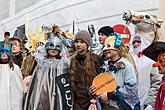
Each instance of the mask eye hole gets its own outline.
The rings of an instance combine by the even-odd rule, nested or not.
[[[107,47],[111,47],[110,43],[109,45],[108,43]]]
[[[6,52],[9,52],[7,49]]]
[[[60,48],[60,45],[56,45],[56,47]]]
[[[54,46],[54,44],[50,44],[50,46]]]

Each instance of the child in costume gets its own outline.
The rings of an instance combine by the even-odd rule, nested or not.
[[[45,45],[46,52],[46,56],[45,56],[41,58],[36,58],[37,64],[36,68],[34,70],[32,77],[31,83],[28,91],[27,94],[25,102],[24,110],[71,110],[72,108],[72,97],[69,84],[68,81],[68,69],[69,61],[68,59],[64,59],[60,54],[62,50],[62,43],[60,39],[52,34],[49,34],[49,38],[47,43]]]
[[[140,105],[138,97],[137,88],[137,81],[134,69],[131,63],[126,58],[122,57],[121,42],[122,40],[120,36],[111,36],[105,39],[104,45],[103,52],[106,58],[105,65],[106,72],[111,73],[116,80],[117,86],[116,90],[112,92],[105,92],[97,96],[100,100],[101,104],[100,103],[101,107],[98,107],[97,105],[97,110],[140,110]],[[94,94],[96,93],[97,88],[93,86],[90,89],[93,95]],[[96,110],[91,107],[91,109],[89,110]],[[96,102],[91,102],[94,103]]]
[[[74,99],[73,106],[74,110],[87,110],[90,104],[90,100],[91,98],[89,92],[89,88],[92,84],[92,81],[94,77],[102,71],[102,65],[105,63],[101,60],[103,59],[97,55],[93,54],[89,48],[91,43],[91,38],[90,34],[86,31],[84,30],[80,30],[76,35],[74,42],[75,49],[78,52],[71,57],[71,62],[69,70],[69,76],[72,92],[73,90]]]
[[[6,41],[4,42],[0,42],[0,96],[1,100],[0,101],[0,110],[22,110],[23,97],[22,80],[21,71],[19,67],[16,64],[12,63],[11,58],[11,51],[12,47],[10,43]]]

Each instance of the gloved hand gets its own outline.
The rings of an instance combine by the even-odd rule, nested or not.
[[[108,101],[108,99],[107,92],[105,92],[101,94],[97,97],[103,101]]]
[[[107,95],[108,99],[115,100],[116,100],[115,92],[108,92]]]
[[[104,92],[104,93],[99,95],[98,98],[99,98],[103,101],[107,101],[111,99],[112,100],[116,100],[115,93],[116,92]]]

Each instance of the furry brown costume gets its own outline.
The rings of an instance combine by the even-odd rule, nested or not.
[[[101,65],[103,65],[102,59],[98,56],[89,51],[84,55],[80,55],[78,54],[72,57],[71,61],[70,70],[70,82],[72,90],[74,94],[74,110],[87,110],[90,104],[90,96],[88,92],[89,91],[89,87],[91,86],[93,78],[98,74],[96,73],[101,71]]]
[[[35,61],[34,55],[33,57],[30,53],[28,56],[23,59],[22,65],[21,69],[23,77],[24,78],[30,75],[32,75],[33,71],[37,64],[36,59]]]

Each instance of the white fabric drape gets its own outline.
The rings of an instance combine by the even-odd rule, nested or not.
[[[9,64],[0,64],[0,110],[22,110],[23,97],[22,80],[21,72],[20,68],[16,65],[14,63],[14,70],[12,70],[10,69]]]

